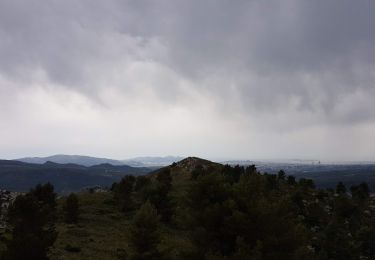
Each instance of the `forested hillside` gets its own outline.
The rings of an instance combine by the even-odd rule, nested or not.
[[[23,196],[19,196],[9,210],[8,219],[9,226],[1,236],[3,255],[9,259],[19,259],[32,253],[42,259],[45,255],[52,259],[373,259],[375,255],[375,204],[366,183],[350,187],[346,187],[340,182],[335,189],[324,190],[315,188],[313,181],[306,179],[297,180],[281,170],[275,175],[259,173],[254,166],[242,167],[225,166],[196,158],[188,158],[182,161],[161,169],[146,176],[127,176],[113,185],[111,192],[95,193],[81,193],[57,199],[57,206],[53,204],[54,198],[50,186],[40,186]],[[43,213],[47,208],[50,215],[37,223],[28,222],[30,215],[35,217]],[[28,213],[18,210],[26,205],[32,205]],[[32,247],[23,245],[40,245],[36,254]],[[34,230],[44,230],[42,235]],[[46,243],[38,243],[39,239]]]

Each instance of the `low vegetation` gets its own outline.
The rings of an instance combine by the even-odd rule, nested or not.
[[[41,256],[45,253],[50,259],[310,259],[373,259],[375,255],[375,204],[366,183],[346,188],[343,183],[338,183],[336,189],[316,189],[313,181],[306,179],[297,180],[283,171],[276,174],[260,174],[255,167],[225,166],[196,158],[190,158],[161,169],[149,175],[136,177],[126,175],[120,182],[113,184],[111,192],[91,193],[81,193],[57,199],[57,207],[53,205],[54,198],[50,186],[39,186],[23,196],[18,197],[9,212],[9,231],[2,235],[4,254],[8,259],[44,259],[42,258],[18,258],[11,254],[13,248],[21,248],[26,255],[34,247],[40,248]],[[23,205],[29,205],[34,219],[47,209],[49,213],[38,224],[37,228],[33,229],[22,223],[29,217],[24,210],[14,211],[22,201]],[[33,247],[24,247],[25,241],[18,245],[19,225],[26,227],[23,239],[34,238]],[[41,231],[48,232],[50,240],[36,245],[37,241],[43,241]]]

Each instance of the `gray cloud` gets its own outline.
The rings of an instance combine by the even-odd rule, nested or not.
[[[61,91],[75,92],[112,111],[123,111],[126,102],[134,102],[131,109],[145,108],[145,100],[158,107],[190,109],[192,104],[207,110],[209,115],[218,121],[229,120],[239,128],[257,130],[266,128],[285,133],[311,127],[344,126],[371,124],[375,121],[375,106],[372,100],[375,90],[375,35],[373,31],[375,2],[342,0],[330,1],[299,1],[295,0],[273,1],[173,1],[169,0],[153,1],[142,0],[72,1],[5,0],[0,2],[0,50],[1,108],[6,112],[20,105],[18,96],[30,89],[40,88],[50,93],[57,89]]]

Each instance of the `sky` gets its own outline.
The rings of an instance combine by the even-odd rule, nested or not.
[[[105,0],[0,0],[0,158],[8,159],[29,156],[43,156],[55,154],[81,154],[120,159],[138,156],[155,155],[198,156],[211,159],[306,159],[348,161],[375,161],[375,15],[375,0],[329,0],[237,0]]]

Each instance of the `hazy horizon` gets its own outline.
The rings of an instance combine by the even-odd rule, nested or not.
[[[223,158],[258,160],[293,159],[331,161],[375,161],[375,62],[374,1],[324,0],[246,1],[157,1],[77,0],[73,1],[5,0],[0,3],[0,158],[10,159],[58,154],[78,154],[122,160],[136,156],[191,155],[208,159]]]
[[[137,161],[141,161],[141,159],[152,158],[160,158],[165,159],[169,157],[173,157],[177,158],[184,159],[188,157],[197,157],[208,160],[221,163],[230,162],[244,162],[248,161],[250,162],[267,163],[271,163],[302,164],[349,164],[375,164],[375,161],[369,160],[330,160],[310,158],[303,159],[299,158],[241,158],[219,157],[201,157],[191,154],[193,155],[143,155],[135,156],[124,158],[116,158],[105,156],[98,156],[91,154],[63,154],[53,154],[36,156],[32,155],[13,158],[0,158],[0,160],[16,160],[28,158],[44,158],[56,156],[76,156],[91,157],[101,159],[106,159],[120,161],[129,161],[133,160]]]

